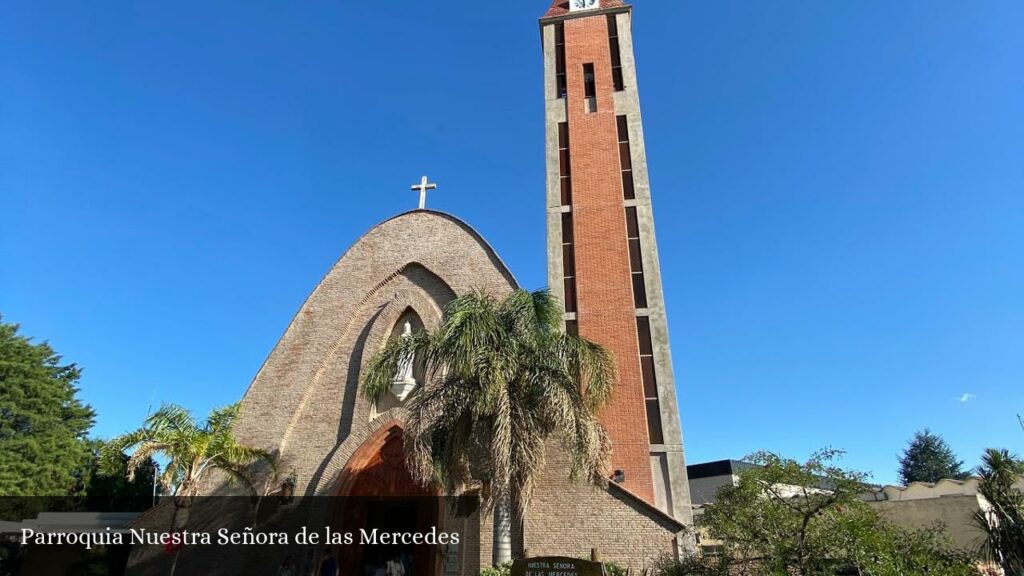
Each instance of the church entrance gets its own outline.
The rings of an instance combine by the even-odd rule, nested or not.
[[[433,576],[437,574],[442,552],[437,546],[394,543],[396,534],[429,533],[435,527],[440,531],[442,501],[435,492],[414,482],[406,467],[402,428],[395,426],[384,430],[369,440],[353,456],[340,478],[338,506],[333,524],[339,530],[353,534],[355,541],[336,550],[343,573],[359,576]]]
[[[371,535],[375,529],[380,534],[403,533],[414,533],[420,531],[419,507],[414,503],[398,500],[394,501],[367,502],[365,529]],[[406,544],[389,545],[385,544],[372,543],[363,545],[362,554],[362,565],[367,572],[375,567],[387,567],[389,562],[399,561],[402,565],[402,571],[408,576],[415,576],[415,567],[412,562],[417,556],[416,545]]]

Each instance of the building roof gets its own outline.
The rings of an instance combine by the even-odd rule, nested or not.
[[[697,464],[687,466],[688,479],[696,479],[723,476],[737,475],[746,470],[760,467],[755,464],[747,462],[734,460],[723,460]]]
[[[542,18],[543,19],[556,18],[570,15],[569,0],[554,0],[551,6]],[[600,0],[600,8],[603,9],[630,7],[622,0]]]
[[[636,506],[646,510],[649,514],[659,517],[664,521],[673,524],[677,531],[687,530],[688,526],[643,498],[624,487],[614,482],[608,482],[606,488],[609,493],[617,493],[631,502]]]

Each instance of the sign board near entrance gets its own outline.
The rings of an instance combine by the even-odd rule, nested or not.
[[[538,557],[515,560],[511,568],[510,576],[603,576],[603,567],[601,563],[566,557]]]

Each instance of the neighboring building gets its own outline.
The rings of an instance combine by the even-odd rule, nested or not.
[[[888,485],[864,496],[865,500],[894,524],[910,529],[923,530],[942,526],[954,546],[965,551],[974,551],[982,541],[984,533],[975,523],[974,516],[977,512],[989,510],[990,506],[985,498],[978,493],[978,478],[963,480],[944,479],[936,483],[915,482],[905,487]],[[1024,477],[1017,484],[1018,489],[1024,490]]]
[[[687,473],[689,481],[689,490],[693,507],[700,507],[714,502],[717,491],[724,486],[734,486],[738,484],[740,474],[746,470],[757,468],[757,464],[734,460],[721,460],[687,466]]]
[[[566,329],[595,340],[614,352],[620,376],[612,404],[600,415],[613,443],[613,482],[601,489],[569,482],[567,456],[558,449],[550,450],[531,505],[521,525],[513,527],[514,554],[584,556],[597,548],[603,559],[639,569],[657,556],[692,549],[692,537],[684,534],[692,519],[651,205],[632,45],[631,7],[618,0],[562,0],[555,1],[540,22],[544,59],[547,132],[549,265],[553,292],[564,301]],[[455,297],[479,289],[500,297],[518,287],[515,279],[486,241],[463,220],[421,207],[374,226],[348,250],[309,296],[246,392],[236,430],[241,442],[279,453],[282,470],[294,470],[297,495],[360,496],[405,501],[403,509],[368,504],[362,515],[349,514],[340,519],[348,529],[398,523],[462,531],[465,539],[457,546],[440,546],[416,557],[416,576],[473,576],[490,563],[492,523],[482,509],[448,510],[422,503],[439,492],[415,484],[406,470],[402,445],[407,402],[425,376],[410,369],[387,398],[375,404],[359,393],[363,368],[386,342],[410,329],[433,329],[441,323],[444,307]],[[133,554],[134,573],[159,573],[169,560],[157,550],[141,549]],[[359,547],[339,548],[347,573],[362,574],[370,561]],[[247,573],[280,561],[254,552],[237,559],[232,569]],[[213,569],[196,554],[182,554],[176,569],[179,575]],[[322,549],[309,547],[282,551],[301,559],[307,569]]]
[[[689,487],[694,508],[698,509],[708,504],[714,503],[717,491],[725,486],[737,486],[742,472],[761,467],[755,463],[733,460],[723,460],[687,466]],[[803,493],[803,487],[791,485],[778,485],[775,490],[782,496],[796,496]],[[820,483],[818,487],[812,489],[813,492],[819,493],[830,490],[826,478],[820,477]]]

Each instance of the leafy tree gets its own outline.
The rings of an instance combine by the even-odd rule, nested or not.
[[[987,558],[1000,564],[1007,576],[1019,576],[1024,574],[1024,496],[1018,486],[1024,472],[1024,461],[1012,455],[1006,450],[988,449],[985,453],[978,471],[980,477],[979,492],[992,507],[988,510],[978,511],[975,515],[975,523],[986,535],[980,550]]]
[[[93,423],[94,411],[77,398],[77,384],[82,371],[74,364],[61,364],[62,360],[47,343],[35,344],[29,338],[18,335],[19,325],[0,323],[0,496],[67,496],[76,484],[76,473],[88,460],[90,454],[86,436]]]
[[[842,453],[835,450],[825,450],[814,454],[805,464],[767,452],[759,452],[749,459],[759,467],[744,472],[736,485],[723,487],[716,495],[716,503],[705,511],[702,520],[712,538],[723,541],[731,555],[746,558],[760,558],[767,567],[780,574],[789,571],[802,575],[822,573],[836,563],[845,544],[844,535],[868,522],[865,518],[870,512],[859,497],[866,489],[864,474],[840,469],[832,463]]]
[[[155,460],[151,458],[140,464],[133,480],[127,478],[128,455],[108,448],[103,440],[89,440],[91,457],[80,473],[79,485],[75,495],[79,498],[84,509],[92,511],[144,511],[152,505],[156,466]]]
[[[862,540],[849,548],[853,554],[853,565],[860,574],[876,576],[901,576],[915,574],[923,574],[939,576],[979,576],[975,559],[963,552],[953,548],[944,533],[944,526],[938,525],[922,530],[908,530],[880,520],[876,515],[873,525],[862,531]]]
[[[956,459],[955,455],[952,450],[941,436],[932,433],[927,428],[916,433],[899,459],[900,464],[899,473],[901,481],[905,486],[913,482],[923,482],[934,483],[944,479],[964,479],[969,475],[962,471],[963,462]]]
[[[561,332],[561,311],[557,301],[544,291],[531,293],[519,290],[500,300],[480,292],[457,298],[446,307],[444,321],[436,331],[393,340],[371,362],[364,381],[364,395],[378,401],[388,392],[398,366],[413,359],[424,364],[428,383],[410,399],[406,443],[410,467],[418,482],[439,482],[449,494],[457,494],[482,481],[484,503],[494,511],[495,530],[494,565],[499,566],[511,558],[511,516],[522,514],[530,502],[537,474],[544,466],[546,441],[557,438],[572,459],[571,478],[604,484],[611,445],[595,414],[610,396],[615,374],[614,358],[598,344]]]
[[[215,472],[223,473],[231,480],[242,484],[255,494],[256,490],[253,484],[253,466],[261,462],[276,469],[275,459],[267,452],[238,443],[233,433],[233,427],[239,412],[239,405],[236,404],[213,410],[202,424],[197,423],[189,411],[177,405],[165,405],[146,419],[144,427],[111,440],[106,446],[107,458],[116,458],[119,453],[131,452],[126,464],[126,476],[129,482],[134,481],[137,474],[148,466],[153,456],[162,456],[167,462],[160,479],[161,484],[172,495],[175,509],[170,528],[175,531],[184,529],[187,521],[187,512],[205,481]],[[177,552],[171,570],[172,576],[177,559]]]
[[[867,490],[864,474],[840,468],[833,463],[842,453],[835,450],[822,450],[803,463],[766,452],[750,457],[759,467],[743,472],[737,484],[720,488],[714,504],[706,509],[700,521],[708,536],[723,543],[723,557],[718,566],[734,564],[734,570],[744,574],[818,576],[831,575],[838,572],[879,576],[902,576],[908,574],[927,574],[945,576],[970,576],[976,574],[970,559],[951,551],[946,543],[933,534],[907,531],[885,522],[860,496]]]

